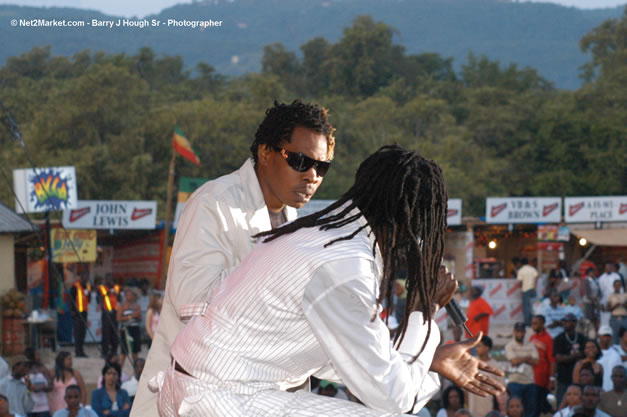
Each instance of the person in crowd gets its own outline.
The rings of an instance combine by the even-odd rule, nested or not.
[[[621,365],[617,365],[612,370],[611,376],[613,383],[613,390],[601,393],[599,408],[613,417],[625,417],[627,414],[627,390],[625,389],[627,381],[626,368]]]
[[[467,312],[468,320],[467,325],[472,334],[476,335],[481,331],[484,335],[488,335],[489,329],[490,316],[494,313],[492,308],[482,296],[483,288],[479,286],[472,286],[470,289],[470,301]]]
[[[465,408],[461,408],[455,413],[455,417],[473,417],[472,413],[469,410]]]
[[[519,397],[513,396],[508,399],[507,406],[507,417],[523,417],[525,414],[524,404],[522,399]]]
[[[10,372],[9,365],[4,358],[0,357],[0,386],[2,386],[6,380],[10,377]]]
[[[524,322],[515,323],[513,332],[514,338],[505,345],[505,355],[510,364],[506,369],[506,374],[509,381],[507,387],[512,396],[521,398],[525,409],[525,417],[537,417],[539,414],[539,410],[536,392],[533,367],[537,365],[539,358],[538,352],[534,344],[526,344],[524,341],[526,331]]]
[[[93,391],[91,405],[93,409],[99,417],[125,417],[129,415],[131,403],[127,392],[120,388],[120,366],[115,363],[106,363],[102,370],[102,374],[104,382],[103,387]]]
[[[117,316],[118,298],[120,294],[120,286],[115,284],[111,275],[106,275],[105,284],[97,286],[98,299],[101,306],[102,340],[101,345],[101,354],[104,359],[110,354],[117,354],[119,342]]]
[[[49,395],[49,403],[50,413],[52,414],[61,409],[65,408],[65,392],[67,387],[71,385],[78,385],[81,390],[81,403],[86,403],[86,390],[84,380],[79,370],[73,369],[72,356],[70,352],[60,351],[55,360],[55,370],[53,380],[53,388]]]
[[[547,331],[554,340],[559,334],[563,332],[563,320],[567,313],[562,304],[562,298],[559,294],[557,289],[554,288],[549,291],[548,296],[551,302],[544,308],[543,313],[547,323],[546,327]]]
[[[555,362],[553,354],[553,340],[544,327],[545,323],[545,319],[543,315],[533,315],[531,328],[532,327],[533,333],[530,338],[530,342],[534,344],[538,352],[538,363],[533,367],[539,410],[542,413],[551,411],[551,407],[546,398],[548,393],[554,389],[555,381]]]
[[[495,398],[492,396],[484,397],[474,394],[471,392],[465,392],[468,396],[468,408],[473,416],[484,416],[489,412],[494,409],[494,404]],[[486,363],[496,368],[500,368],[498,362],[491,358],[490,353],[493,346],[493,342],[491,338],[487,336],[483,336],[479,345],[477,345],[476,350],[477,356]],[[496,399],[498,403],[505,403],[507,395],[505,392],[498,395]],[[459,328],[459,326],[455,326],[454,328]],[[501,380],[499,381],[503,383],[505,381]]]
[[[619,339],[619,343],[612,346],[612,347],[620,356],[624,366],[627,368],[627,327],[622,327],[618,333]]]
[[[559,292],[558,288],[561,282],[561,277],[556,269],[552,269],[549,271],[547,284],[544,288],[543,298],[549,297],[551,290],[558,290],[558,294]]]
[[[579,382],[576,384],[582,388],[588,385],[592,385],[600,387],[602,386],[602,379],[598,378],[598,376],[595,376],[594,371],[590,363],[585,363],[581,368],[579,372]]]
[[[611,377],[611,372],[614,367],[623,364],[620,355],[612,348],[611,344],[613,337],[611,328],[608,326],[601,326],[599,329],[599,345],[601,349],[601,357],[597,360],[603,368],[603,382],[602,387],[604,391],[608,391],[612,390],[613,385]]]
[[[608,296],[608,299],[606,309],[611,314],[609,323],[613,333],[613,343],[615,344],[619,343],[619,332],[621,328],[627,328],[627,293],[623,292],[623,287],[620,279],[616,279],[613,284],[614,292]]]
[[[73,284],[70,290],[70,294],[71,300],[69,304],[72,318],[74,333],[75,357],[87,357],[84,349],[84,343],[87,327],[87,317],[89,305],[91,298],[92,287],[88,280],[87,271],[82,271],[77,279]]]
[[[29,371],[27,361],[18,361],[13,365],[11,377],[6,380],[0,388],[0,393],[8,399],[10,412],[16,414],[26,417],[27,413],[31,411],[34,405],[34,401],[32,397],[32,385],[30,380],[27,375]]]
[[[602,307],[600,325],[609,325],[611,314],[606,308],[609,296],[615,292],[614,287],[614,282],[618,280],[622,281],[620,276],[614,270],[614,262],[607,261],[604,268],[604,272],[598,279],[598,281],[601,293],[601,303]]]
[[[69,385],[66,389],[64,399],[66,404],[66,408],[61,409],[54,413],[53,417],[98,417],[96,413],[92,410],[81,406],[81,388],[77,385]]]
[[[117,364],[121,368],[122,366],[119,355],[111,353],[105,358],[105,364]],[[125,383],[127,381],[131,378],[123,371],[121,371],[121,375],[120,380],[121,383]],[[97,384],[97,388],[103,388],[104,379],[103,375],[100,375]]]
[[[534,267],[530,265],[527,258],[524,257],[519,260],[522,266],[518,269],[516,279],[522,282],[522,303],[524,321],[526,325],[531,325],[533,301],[536,296],[536,280],[538,276],[538,272]]]
[[[145,328],[148,335],[151,341],[153,340],[159,321],[163,298],[162,298],[161,294],[156,293],[151,296],[149,305],[146,313]]]
[[[578,361],[573,369],[573,377],[572,379],[575,384],[582,384],[579,377],[581,369],[585,366],[592,371],[594,378],[594,385],[602,386],[603,377],[603,368],[598,361],[601,356],[601,350],[599,345],[596,340],[590,339],[585,342],[584,349],[584,357]]]
[[[596,277],[594,268],[588,268],[586,271],[586,276],[584,282],[584,298],[583,296],[584,314],[585,318],[595,325],[595,329],[599,327],[599,318],[601,294],[600,286]]]
[[[204,303],[185,310],[181,314],[195,316],[177,336],[171,351],[173,362],[170,368],[153,381],[152,386],[159,390],[158,407],[163,416],[174,415],[183,403],[200,412],[218,400],[222,406],[240,410],[248,393],[255,392],[257,414],[281,414],[304,409],[311,414],[332,408],[339,415],[373,416],[419,409],[438,389],[437,373],[476,393],[497,394],[504,388],[478,368],[497,374],[502,373],[467,353],[480,342],[481,334],[458,344],[439,346],[439,332],[433,320],[440,306],[447,305],[458,287],[451,273],[440,273],[446,217],[446,192],[441,170],[436,163],[397,146],[384,146],[364,161],[358,169],[353,186],[339,199],[327,208],[257,236],[265,238]],[[397,332],[394,346],[385,325],[377,313],[385,300],[389,303],[398,260],[407,259],[408,275],[406,315]],[[299,385],[312,375],[334,370],[336,380],[349,387],[368,407],[300,392],[295,393],[278,390]],[[186,395],[176,397],[175,391],[203,389],[204,397],[190,406]],[[184,377],[186,373],[196,376],[190,380]]]
[[[464,393],[458,386],[452,385],[445,389],[442,395],[442,408],[439,409],[435,417],[455,417],[455,413],[464,406]]]
[[[570,294],[567,298],[564,308],[565,314],[571,313],[572,314],[576,317],[578,321],[582,318],[583,318],[583,312],[580,307],[576,300],[574,295]]]
[[[127,356],[131,354],[133,364],[141,350],[141,333],[142,315],[140,306],[138,302],[138,289],[128,286],[124,292],[124,298],[122,303],[118,306],[116,319],[120,326],[120,337],[121,347],[120,364],[123,364]]]
[[[257,129],[251,149],[252,158],[247,160],[239,170],[204,184],[189,198],[179,221],[172,254],[159,325],[153,339],[132,411],[133,417],[156,415],[156,395],[148,389],[148,381],[171,363],[170,349],[174,339],[185,323],[178,311],[184,305],[204,301],[230,272],[245,258],[255,245],[253,235],[271,229],[296,218],[296,210],[308,202],[320,186],[333,158],[335,146],[334,129],[329,121],[327,109],[295,99],[291,104],[274,103]]]
[[[11,412],[8,398],[4,395],[0,393],[0,417],[25,417],[25,416],[12,412]]]
[[[582,404],[582,388],[578,385],[573,384],[568,387],[563,400],[559,407],[558,411],[554,415],[553,417],[570,417],[572,413],[572,409]]]
[[[567,314],[563,319],[564,327],[564,332],[558,335],[554,340],[553,350],[557,367],[557,383],[556,396],[557,404],[560,404],[568,386],[572,384],[573,369],[577,361],[585,357],[584,350],[586,339],[584,335],[576,332],[576,325],[577,321],[575,316],[571,314]]]
[[[600,388],[596,386],[589,386],[584,387],[583,391],[582,404],[579,406],[573,408],[572,416],[575,417],[579,415],[586,417],[610,417],[609,415],[598,408],[600,400]]]
[[[122,384],[121,388],[125,390],[128,394],[132,405],[137,389],[138,383],[144,368],[145,362],[144,358],[137,358],[134,363],[134,374],[132,378]]]
[[[40,356],[38,351],[31,347],[26,347],[24,354],[28,360],[27,365],[29,369],[28,376],[32,386],[32,396],[34,403],[32,410],[28,413],[28,417],[50,417],[49,403],[47,393],[51,391],[53,387],[52,380],[52,375],[49,370],[45,367],[41,361]]]

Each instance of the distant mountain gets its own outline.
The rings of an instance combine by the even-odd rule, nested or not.
[[[586,10],[539,3],[514,3],[496,0],[245,0],[223,1],[210,0],[202,2],[174,6],[146,19],[151,23],[154,18],[162,23],[157,27],[20,27],[19,20],[37,19],[78,20],[90,23],[93,19],[118,21],[118,17],[108,16],[98,12],[71,8],[41,8],[0,6],[0,65],[8,58],[28,51],[35,46],[52,45],[53,55],[71,55],[86,48],[114,53],[122,52],[134,54],[143,46],[149,46],[158,53],[183,56],[188,68],[203,60],[225,75],[236,75],[259,70],[264,45],[280,41],[287,49],[299,52],[300,45],[315,37],[323,37],[332,42],[337,41],[356,16],[366,14],[395,28],[398,32],[396,41],[405,46],[408,53],[436,52],[445,57],[454,57],[455,68],[460,68],[470,51],[501,62],[533,67],[560,88],[573,89],[580,85],[579,68],[588,58],[579,51],[578,43],[581,37],[606,19],[621,17],[622,8]],[[221,21],[221,27],[196,28],[167,26],[168,19]],[[11,19],[18,19],[18,27],[11,26]]]

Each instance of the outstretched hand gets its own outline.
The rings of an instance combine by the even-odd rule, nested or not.
[[[478,345],[483,334],[480,332],[472,338],[465,341],[441,346],[437,348],[431,366],[431,370],[450,380],[456,385],[462,388],[480,396],[485,397],[491,394],[495,396],[506,390],[504,386],[488,374],[503,376],[503,372],[499,369],[491,366],[476,357],[474,357],[468,352],[473,348]]]

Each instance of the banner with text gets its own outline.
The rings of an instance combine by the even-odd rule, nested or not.
[[[462,199],[450,198],[448,199],[447,214],[447,222],[448,226],[458,225],[462,225]]]
[[[94,262],[97,257],[97,231],[93,230],[67,230],[59,228],[55,228],[51,230],[53,262],[62,263]]]
[[[55,167],[29,169],[17,169],[13,171],[13,175],[14,187],[16,195],[16,212],[20,213],[47,212],[45,211],[64,210],[75,207],[78,199],[77,194],[77,187],[75,167],[71,166]]]
[[[561,219],[561,197],[510,197],[508,198],[487,198],[486,203],[486,223],[505,224],[530,223],[559,223]]]
[[[564,199],[565,209],[565,221],[569,223],[584,222],[604,222],[627,221],[627,196],[608,196],[604,197],[567,197]]]
[[[89,201],[85,200],[78,202],[75,208],[64,211],[63,220],[63,224],[65,228],[98,229],[155,229],[157,209],[157,201]]]

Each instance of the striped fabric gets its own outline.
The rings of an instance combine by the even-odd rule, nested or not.
[[[221,285],[204,308],[196,309],[197,314],[179,334],[172,347],[172,356],[193,378],[170,369],[152,382],[160,390],[158,404],[162,416],[338,416],[378,416],[397,415],[412,408],[417,395],[423,405],[439,387],[433,374],[427,372],[440,335],[429,338],[429,346],[415,363],[407,364],[405,356],[392,348],[388,329],[378,317],[376,303],[381,264],[372,253],[373,241],[365,229],[351,240],[338,242],[326,248],[324,244],[335,238],[348,235],[361,224],[352,223],[342,228],[322,232],[316,229],[304,229],[256,248]],[[370,407],[302,392],[294,393],[281,391],[301,384],[310,376],[332,368],[335,372],[335,379],[340,380]],[[425,329],[409,350],[408,355],[417,353],[426,335]],[[187,306],[187,312],[194,312],[195,307]]]

